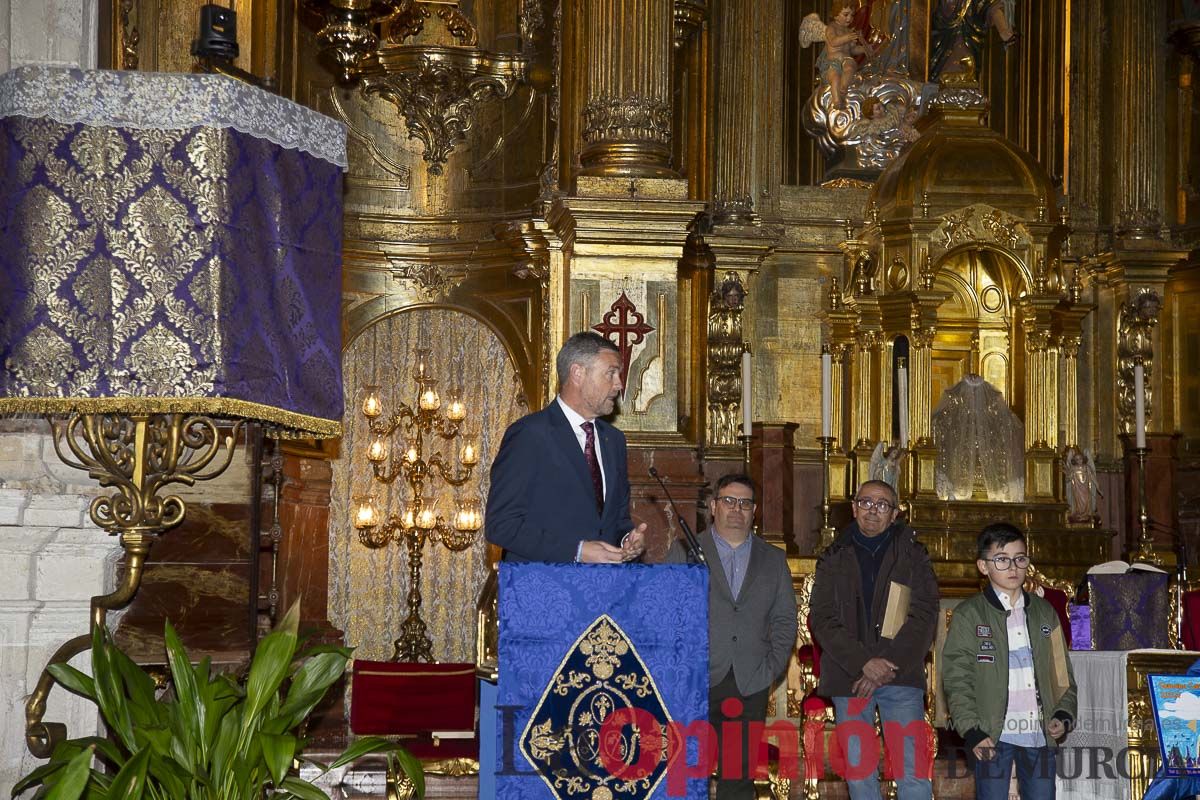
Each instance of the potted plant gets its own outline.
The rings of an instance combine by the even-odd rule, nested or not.
[[[49,760],[20,781],[13,789],[14,797],[30,787],[40,786],[36,796],[51,800],[143,798],[201,800],[257,800],[264,797],[327,800],[324,792],[292,770],[304,743],[297,730],[346,669],[352,649],[334,646],[316,646],[297,655],[299,608],[294,604],[273,631],[259,642],[244,677],[212,673],[209,658],[193,666],[169,621],[165,626],[165,640],[173,690],[158,698],[154,680],[113,643],[105,628],[93,631],[91,677],[64,663],[49,668],[64,687],[95,702],[109,731],[109,738],[86,737],[60,742]],[[400,746],[379,736],[357,739],[323,771],[347,764],[368,753],[384,752],[404,773],[422,798],[425,791],[421,763]],[[97,758],[108,770],[92,767]]]

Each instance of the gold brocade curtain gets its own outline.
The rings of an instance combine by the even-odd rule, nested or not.
[[[482,509],[488,489],[488,472],[506,427],[526,412],[515,368],[502,342],[484,324],[462,313],[444,310],[414,310],[391,316],[371,326],[354,341],[343,356],[346,406],[341,457],[334,462],[330,532],[329,610],[332,623],[345,631],[347,642],[361,659],[390,660],[404,615],[409,576],[406,549],[397,542],[376,550],[361,545],[351,524],[352,496],[374,492],[382,516],[398,513],[409,489],[400,478],[390,488],[374,480],[365,452],[369,439],[367,421],[360,411],[365,385],[378,384],[386,415],[392,413],[401,401],[415,407],[418,394],[412,376],[417,346],[431,349],[428,364],[444,399],[452,387],[461,385],[468,414],[464,429],[478,436],[481,456],[472,479],[463,487],[465,497],[477,496]],[[480,530],[478,541],[467,551],[455,553],[438,544],[427,544],[423,552],[422,609],[437,661],[462,662],[474,660],[475,602],[486,575],[486,543]],[[439,482],[440,511],[449,520],[453,513],[452,489]]]

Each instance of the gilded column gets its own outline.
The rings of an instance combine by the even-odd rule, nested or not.
[[[1165,40],[1167,3],[1147,3],[1143,0],[1118,0],[1116,18],[1120,22],[1112,28],[1116,53],[1112,63],[1119,64],[1114,88],[1118,115],[1116,129],[1119,133],[1113,199],[1113,218],[1119,231],[1136,237],[1157,236],[1161,225],[1165,194],[1165,125],[1148,122],[1166,119],[1165,96]]]
[[[756,162],[755,152],[778,153],[778,143],[774,139],[783,122],[774,118],[783,106],[778,102],[782,70],[772,23],[782,21],[782,5],[774,0],[729,0],[715,6],[719,61],[718,65],[713,200],[718,220],[746,222],[754,219],[756,201],[777,181],[778,159],[766,158]]]
[[[914,329],[910,336],[909,363],[909,447],[911,451],[908,485],[911,496],[929,499],[936,497],[936,473],[937,449],[933,442],[931,421],[933,404],[932,391],[932,347],[935,331],[932,327]]]
[[[1060,444],[1064,447],[1071,446],[1079,447],[1078,380],[1078,355],[1081,339],[1079,335],[1062,337],[1060,348],[1060,353],[1062,366],[1063,394],[1064,400],[1059,409],[1060,426],[1064,439]]]
[[[932,439],[931,419],[933,402],[932,395],[932,344],[934,332],[930,331],[914,331],[910,338],[909,361],[909,414],[908,427],[910,440],[914,443],[929,443]]]
[[[834,344],[830,347],[831,361],[831,427],[832,433],[839,443],[844,445],[845,434],[844,423],[844,397],[843,386],[846,355],[848,347],[844,344]]]
[[[585,7],[585,29],[590,48],[586,77],[586,102],[582,111],[581,175],[631,177],[677,177],[670,167],[672,99],[671,95],[674,0],[591,0]]]
[[[1023,298],[1021,305],[1022,324],[1024,328],[1026,353],[1024,381],[1025,393],[1025,497],[1026,501],[1053,500],[1060,495],[1061,483],[1055,470],[1058,426],[1058,352],[1052,337],[1052,314],[1061,299],[1056,295],[1040,294]]]
[[[852,397],[853,403],[851,414],[852,426],[850,439],[854,442],[855,448],[870,448],[872,444],[872,414],[875,394],[873,390],[873,363],[875,359],[877,336],[872,332],[859,333],[856,343],[852,365],[853,387]]]

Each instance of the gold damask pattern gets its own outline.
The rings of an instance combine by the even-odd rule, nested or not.
[[[131,129],[62,123],[50,118],[0,117],[0,158],[9,168],[0,180],[5,225],[0,231],[0,413],[47,413],[129,411],[247,416],[291,429],[296,435],[330,437],[340,432],[339,333],[336,274],[330,272],[340,253],[340,173],[336,166],[226,128]]]
[[[487,327],[467,315],[451,311],[419,309],[386,318],[366,329],[346,350],[343,362],[347,407],[340,458],[335,461],[331,507],[329,608],[332,622],[345,631],[348,644],[358,647],[357,657],[384,660],[392,658],[392,645],[403,619],[408,583],[407,555],[401,547],[374,550],[362,547],[350,522],[352,496],[374,491],[382,517],[398,512],[404,497],[400,481],[385,490],[372,480],[371,465],[363,452],[370,439],[366,420],[359,411],[364,385],[379,384],[384,408],[394,408],[399,400],[415,405],[415,397],[409,397],[415,347],[430,347],[431,372],[443,379],[437,390],[443,393],[461,381],[464,402],[470,410],[466,430],[478,435],[481,456],[475,479],[463,489],[486,498],[491,463],[506,427],[524,413],[513,377],[514,366],[502,343]],[[467,552],[455,553],[440,547],[427,547],[423,554],[422,615],[428,624],[435,660],[464,662],[474,660],[476,600],[487,574],[486,544],[481,537]],[[440,506],[443,513],[451,512],[447,497]]]

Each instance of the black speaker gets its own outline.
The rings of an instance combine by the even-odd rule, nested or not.
[[[193,42],[191,50],[192,55],[216,58],[232,61],[239,56],[237,37],[236,12],[230,8],[209,3],[200,7],[200,26],[198,38]]]

